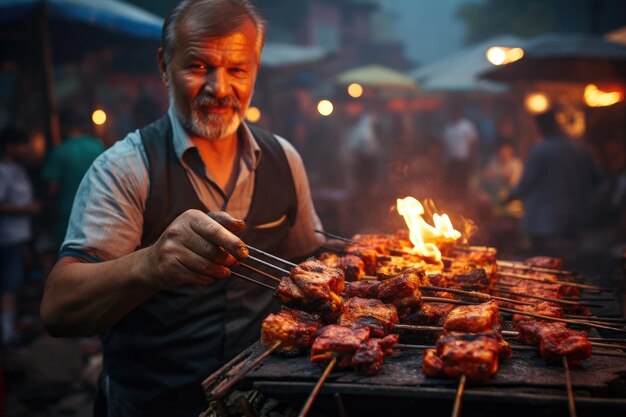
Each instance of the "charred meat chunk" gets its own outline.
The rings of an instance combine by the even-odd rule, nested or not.
[[[353,255],[340,256],[333,253],[323,253],[320,257],[320,261],[329,267],[341,269],[344,273],[345,279],[347,281],[357,281],[365,275],[365,266],[363,261],[360,257]]]
[[[343,294],[344,298],[360,297],[361,298],[378,298],[378,294],[379,286],[381,282],[376,280],[360,280],[362,281],[346,282]]]
[[[337,368],[350,368],[352,357],[369,339],[370,331],[368,327],[348,327],[336,325],[328,325],[319,330],[311,348],[311,355],[310,360],[314,363],[327,363],[331,361],[333,357],[337,357]]]
[[[351,365],[359,374],[371,376],[379,374],[382,369],[384,356],[390,354],[392,346],[398,342],[398,334],[390,334],[381,339],[377,338],[371,339],[364,343],[358,351],[354,355],[351,361]]]
[[[490,301],[485,303],[474,305],[460,306],[452,309],[444,321],[443,325],[446,331],[451,331],[473,333],[485,333],[493,331],[493,329],[500,326],[498,303]]]
[[[450,333],[444,335],[438,340],[436,350],[426,350],[424,360],[423,373],[428,376],[444,376],[455,378],[465,375],[471,381],[483,381],[488,379],[497,372],[500,346],[498,341],[490,335],[469,333]]]
[[[412,310],[417,309],[422,305],[421,294],[419,287],[425,276],[423,269],[411,269],[406,271],[402,274],[381,282],[379,289],[379,297],[382,301],[395,305],[398,310],[399,315],[404,318],[408,316]]]
[[[283,307],[278,314],[269,314],[262,323],[260,342],[265,345],[272,346],[275,342],[280,341],[281,345],[277,348],[276,352],[291,356],[300,355],[309,349],[313,341],[314,334],[324,325],[319,316],[307,313],[302,311],[290,309]]]
[[[347,254],[359,257],[363,261],[364,265],[364,270],[366,275],[374,275],[376,271],[377,260],[380,253],[373,247],[357,244],[351,244],[345,246],[344,250]]]
[[[438,303],[424,303],[419,309],[411,311],[411,312],[406,319],[407,324],[436,326],[441,326],[451,310],[455,308],[454,304]]]
[[[282,279],[276,291],[281,302],[286,306],[296,309],[319,314],[322,319],[327,322],[335,321],[341,312],[342,299],[341,295],[344,288],[344,274],[340,269],[329,267],[312,258],[293,268],[289,276]]]
[[[493,284],[483,268],[474,268],[466,272],[458,272],[454,271],[450,272],[444,272],[430,277],[430,282],[434,285],[443,287],[452,288],[468,291],[486,291],[490,289]]]
[[[343,326],[349,327],[353,326],[360,327],[369,327],[371,337],[383,337],[390,333],[398,322],[398,314],[394,305],[390,304],[384,304],[381,300],[375,299],[368,299],[355,297],[347,300],[343,303],[343,310],[337,324]]]
[[[551,322],[535,320],[524,320],[517,322],[516,326],[519,333],[519,337],[521,342],[527,345],[538,345],[540,354],[546,362],[557,362],[561,361],[563,356],[567,357],[568,361],[571,365],[577,365],[591,356],[592,352],[592,346],[585,332],[577,331],[567,328],[566,324],[562,322]]]
[[[539,304],[527,306],[525,305],[519,305],[515,307],[518,311],[531,313],[550,317],[563,318],[564,316],[562,307],[558,304],[549,302],[540,302]],[[512,319],[514,322],[525,320],[530,320],[532,317],[518,314],[513,314]]]
[[[542,256],[536,256],[534,257],[528,258],[525,262],[532,265],[545,268],[558,269],[562,267],[563,263],[563,259],[554,257]]]

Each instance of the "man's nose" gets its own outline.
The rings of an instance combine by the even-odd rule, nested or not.
[[[204,88],[208,92],[214,96],[219,98],[227,96],[229,93],[229,88],[228,84],[225,70],[217,68],[207,74],[207,79]]]

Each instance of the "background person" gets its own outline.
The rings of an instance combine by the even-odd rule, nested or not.
[[[37,214],[40,207],[38,202],[34,200],[32,183],[27,174],[25,163],[29,157],[33,136],[37,133],[30,133],[26,129],[16,126],[9,126],[0,132],[0,266],[2,317],[2,338],[3,346],[16,342],[15,325],[17,310],[16,303],[18,294],[24,275],[24,253],[27,244],[32,238],[31,216]]]
[[[72,110],[67,109],[60,113],[59,119],[64,139],[60,145],[53,149],[46,160],[42,173],[43,178],[48,182],[49,193],[54,203],[55,213],[55,219],[53,232],[57,250],[63,241],[67,227],[75,194],[82,179],[96,157],[104,151],[104,146],[101,140],[87,133],[89,120],[84,116]]]
[[[464,201],[467,193],[468,185],[468,181],[473,172],[478,148],[478,133],[476,128],[472,121],[465,116],[464,109],[457,103],[452,106],[449,120],[444,127],[442,134],[442,141],[445,149],[446,163],[445,183],[449,191],[449,196],[460,201]]]
[[[522,231],[531,238],[534,252],[569,258],[575,255],[570,247],[576,242],[576,238],[592,221],[592,204],[597,186],[601,184],[603,176],[591,154],[582,141],[575,141],[566,136],[562,131],[555,116],[556,112],[552,109],[535,117],[537,125],[543,137],[543,141],[533,146],[530,151],[522,177],[517,187],[512,190],[507,200],[522,199],[524,206],[524,213],[522,221]]]

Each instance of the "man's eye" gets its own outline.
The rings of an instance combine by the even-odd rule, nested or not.
[[[189,67],[192,71],[197,72],[202,72],[206,70],[206,66],[203,64],[191,64]]]
[[[234,68],[230,68],[230,72],[234,74],[241,74],[245,73],[245,70],[242,68],[236,67],[232,67]]]

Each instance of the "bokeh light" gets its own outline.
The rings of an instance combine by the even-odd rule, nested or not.
[[[319,113],[323,116],[329,116],[333,111],[333,103],[328,100],[324,99],[324,100],[319,101],[317,107]]]
[[[497,66],[506,64],[514,62],[520,59],[524,56],[524,52],[522,48],[513,48],[497,46],[494,46],[489,48],[486,52],[486,57],[489,62]]]
[[[261,112],[259,108],[254,106],[250,106],[252,107],[249,107],[246,113],[246,118],[249,122],[253,123],[257,123],[261,118]]]
[[[532,114],[539,114],[544,112],[548,110],[550,106],[550,101],[546,95],[542,93],[531,93],[526,96],[525,101],[525,106],[528,111]]]
[[[356,83],[352,83],[347,87],[347,91],[350,96],[354,98],[358,98],[362,96],[363,92],[363,88],[360,84]]]
[[[604,107],[613,105],[620,102],[624,100],[624,93],[620,91],[606,91],[600,88],[594,84],[590,84],[585,87],[583,96],[586,104],[590,107]]]
[[[102,110],[100,109],[96,109],[92,114],[92,120],[94,124],[99,125],[103,125],[106,121],[107,117],[106,113]]]

